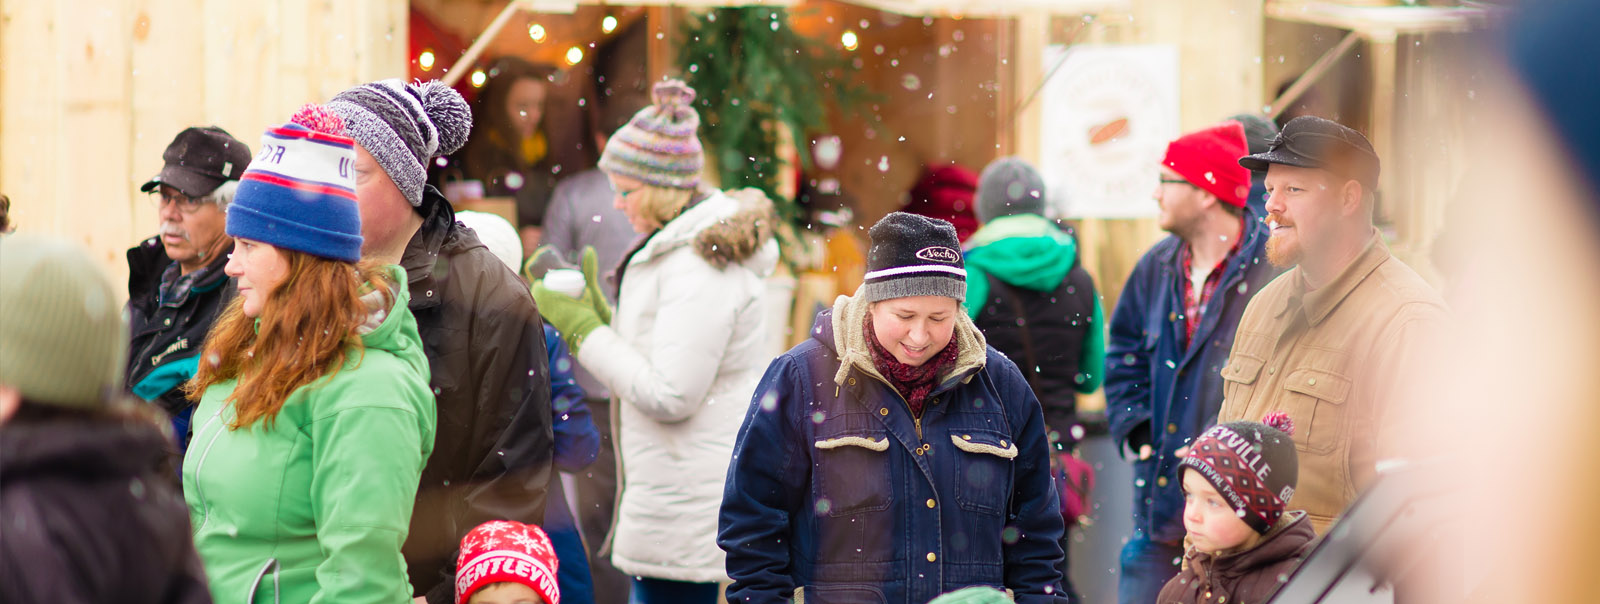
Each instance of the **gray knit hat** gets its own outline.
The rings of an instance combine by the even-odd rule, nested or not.
[[[1021,214],[1043,215],[1045,206],[1045,185],[1040,173],[1030,164],[1019,157],[1005,157],[993,161],[982,172],[978,185],[974,210],[979,221],[985,223],[1000,217]]]
[[[414,207],[420,205],[427,176],[428,162],[437,157],[453,153],[464,144],[471,130],[472,117],[470,108],[460,94],[442,82],[436,80],[423,83],[407,84],[397,78],[360,85],[342,92],[325,104],[344,120],[347,134],[372,155]]]
[[[868,230],[871,241],[862,293],[868,303],[889,299],[918,296],[946,296],[964,303],[966,295],[966,272],[955,227],[949,221],[903,212],[892,212]]]
[[[82,248],[68,241],[19,233],[0,238],[0,383],[17,388],[29,402],[90,409],[105,404],[121,385],[126,345],[126,330],[114,290],[98,266]]]

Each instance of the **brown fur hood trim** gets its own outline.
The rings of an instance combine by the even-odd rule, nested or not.
[[[773,239],[778,218],[773,203],[759,190],[752,188],[725,193],[738,202],[738,210],[730,216],[702,229],[695,237],[693,243],[695,251],[712,266],[722,270],[729,265],[742,262],[756,255],[767,242]]]

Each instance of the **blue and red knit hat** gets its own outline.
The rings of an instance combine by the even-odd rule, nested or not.
[[[656,84],[653,90],[653,104],[641,110],[609,139],[603,150],[598,167],[605,172],[635,179],[651,186],[678,189],[695,189],[699,186],[704,159],[702,145],[697,136],[700,117],[692,105],[696,92],[681,80],[670,79]]]
[[[257,155],[243,175],[234,199],[228,209],[226,232],[232,237],[252,240],[321,257],[353,263],[360,259],[362,240],[360,218],[354,189],[353,166],[355,156],[352,139],[338,134],[342,129],[337,116],[318,107],[310,106],[300,112],[290,123],[270,129],[264,133]]]

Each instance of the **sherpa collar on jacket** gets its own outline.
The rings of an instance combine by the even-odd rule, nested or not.
[[[859,288],[854,296],[838,296],[833,308],[832,325],[834,349],[840,360],[839,368],[834,377],[835,384],[843,385],[852,369],[889,384],[889,380],[877,370],[866,340],[865,320],[870,304],[865,302]],[[967,378],[986,367],[987,341],[965,311],[958,308],[955,314],[956,325],[950,345],[958,346],[959,356],[940,381],[940,389],[947,387],[952,380]]]

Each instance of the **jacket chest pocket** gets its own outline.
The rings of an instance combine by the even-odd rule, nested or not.
[[[952,429],[950,433],[951,442],[957,451],[954,492],[958,503],[963,510],[1004,516],[1013,488],[1013,461],[1019,453],[1009,434],[997,431]]]
[[[1285,378],[1283,410],[1289,413],[1299,430],[1304,430],[1303,441],[1300,434],[1296,434],[1296,440],[1301,443],[1304,450],[1315,453],[1330,453],[1345,439],[1346,404],[1352,381],[1346,376],[1330,371],[1315,369],[1297,369]]]
[[[1262,358],[1236,353],[1229,358],[1226,366],[1219,372],[1224,381],[1224,407],[1234,409],[1241,413],[1249,413],[1249,404],[1258,385],[1259,377],[1265,362]],[[1260,418],[1244,417],[1251,421],[1259,421]]]
[[[893,482],[890,475],[890,453],[891,439],[884,431],[852,430],[824,436],[818,434],[813,445],[813,474],[815,478],[815,512],[820,516],[842,517],[861,513],[886,511],[893,502]]]

